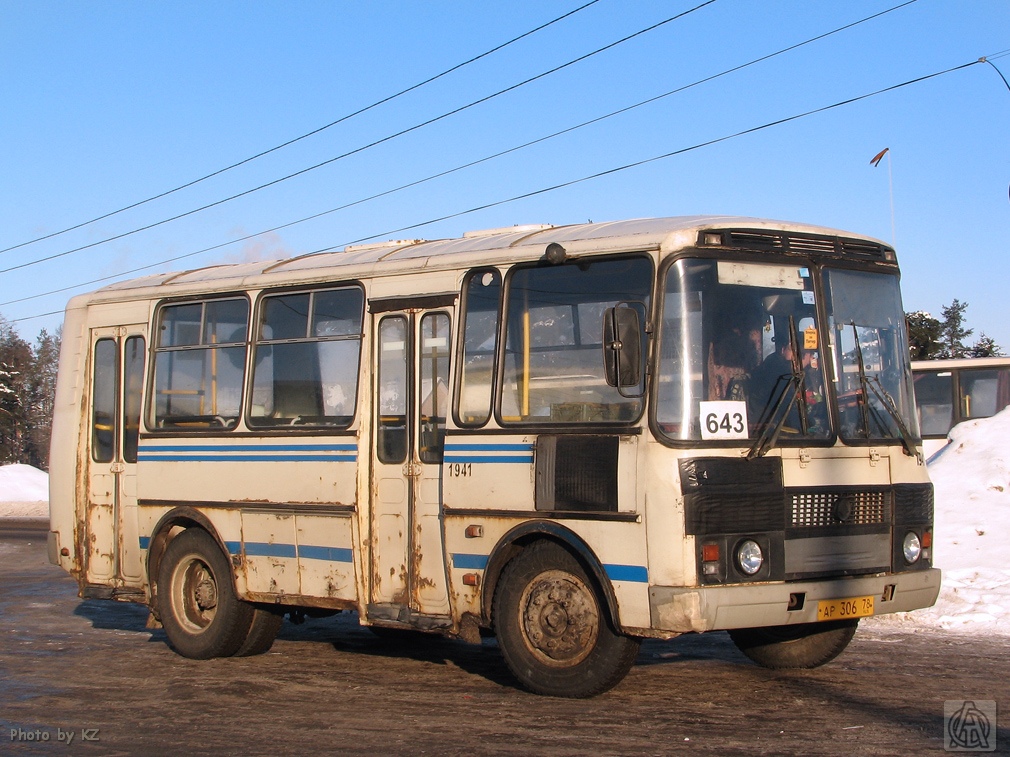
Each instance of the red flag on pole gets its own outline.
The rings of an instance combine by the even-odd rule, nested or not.
[[[875,167],[877,166],[884,156],[889,150],[889,148],[885,148],[877,154],[871,159],[870,163]]]

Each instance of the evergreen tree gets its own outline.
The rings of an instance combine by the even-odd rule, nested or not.
[[[30,445],[30,435],[28,431],[28,381],[33,357],[31,347],[20,338],[9,322],[0,317],[0,463],[14,463],[25,462],[26,453]]]
[[[980,337],[972,347],[969,352],[969,356],[978,358],[983,357],[993,357],[1004,356],[1001,347],[996,343],[994,339],[981,332]]]
[[[933,359],[940,348],[941,332],[941,322],[923,310],[910,313],[906,313],[906,323],[908,334],[911,360],[924,360]]]
[[[44,328],[37,337],[28,384],[28,409],[27,416],[30,444],[27,463],[43,469],[48,469],[49,449],[61,335],[61,328],[52,336]]]
[[[969,303],[961,303],[956,297],[950,305],[942,308],[941,315],[941,347],[936,356],[938,358],[962,358],[970,356],[970,348],[966,346],[965,340],[972,335],[973,329],[965,328],[964,315]]]

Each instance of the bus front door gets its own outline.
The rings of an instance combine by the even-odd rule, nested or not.
[[[449,396],[449,375],[451,315],[447,310],[406,309],[375,314],[375,437],[372,486],[371,531],[370,619],[404,622],[425,626],[448,624],[449,606],[441,505],[441,470],[444,429]]]
[[[146,347],[146,325],[92,329],[90,345],[90,422],[86,508],[85,566],[88,583],[94,587],[139,589],[144,579],[137,522],[137,495],[136,468]]]

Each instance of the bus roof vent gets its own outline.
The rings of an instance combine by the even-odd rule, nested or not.
[[[739,249],[817,254],[868,260],[891,261],[895,260],[893,250],[885,245],[871,241],[824,235],[806,234],[792,232],[739,229],[727,229],[725,230],[702,230],[699,234],[699,246],[718,246]]]
[[[530,224],[526,225],[519,225],[489,229],[469,231],[464,233],[463,238],[475,238],[493,236],[511,233],[530,233],[554,228],[553,224]]]

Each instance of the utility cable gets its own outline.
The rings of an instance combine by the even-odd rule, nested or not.
[[[339,248],[367,241],[379,237],[388,236],[459,217],[524,199],[544,194],[676,156],[821,113],[938,77],[982,63],[982,59],[970,62],[909,80],[868,93],[743,130],[683,148],[543,188],[409,225],[400,227],[306,253],[300,257],[329,252]],[[10,322],[20,322],[57,314],[63,311],[58,310],[10,320]]]
[[[467,104],[334,157],[287,175],[236,194],[156,222],[91,243],[0,270],[0,274],[32,266],[113,241],[192,215],[275,185],[351,156],[452,116],[569,67],[681,18],[717,1],[706,0],[701,4],[555,67]]]
[[[565,19],[599,2],[599,0],[592,0],[564,14],[437,74],[359,109],[340,117],[333,121],[268,149],[173,188],[80,223],[0,250],[0,254],[64,234],[172,194],[207,180],[289,146],[364,113],[435,81]]]
[[[970,62],[884,88],[865,94],[737,132],[656,156],[626,164],[565,182],[442,216],[406,226],[388,230],[375,234],[317,250],[302,256],[327,252],[380,237],[392,235],[499,206],[520,200],[544,194],[662,160],[760,131],[850,104],[963,69],[977,64],[983,61],[976,60]]]
[[[548,140],[626,112],[756,64],[840,32],[918,1],[909,0],[891,8],[755,59],[664,93],[553,133],[475,160],[358,200],[280,225],[185,254],[99,278],[0,303],[0,307],[23,302],[122,277],[175,262],[257,237],[265,234],[274,232],[386,196],[474,166]]]

